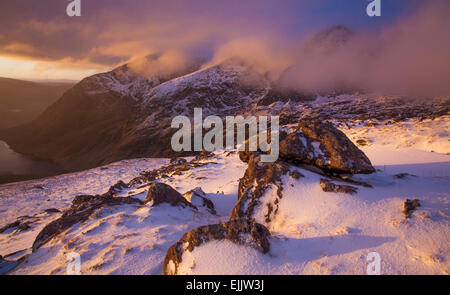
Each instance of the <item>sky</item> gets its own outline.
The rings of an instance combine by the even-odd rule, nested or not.
[[[152,53],[177,51],[192,56],[212,57],[223,47],[237,40],[263,39],[272,44],[294,44],[314,33],[334,25],[344,25],[356,33],[369,34],[385,30],[420,10],[425,1],[415,0],[381,0],[381,17],[368,17],[366,13],[367,0],[210,0],[81,0],[81,16],[70,17],[65,13],[69,0],[17,0],[0,2],[0,76],[33,80],[77,80],[95,73],[109,70],[118,65]],[[246,43],[234,43],[237,51]]]

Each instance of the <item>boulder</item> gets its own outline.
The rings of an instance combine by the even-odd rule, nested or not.
[[[341,185],[335,184],[328,180],[324,178],[320,179],[320,185],[323,191],[326,192],[344,193],[351,194],[356,194],[357,192],[357,188],[352,186],[346,185]]]
[[[355,174],[356,173],[373,173],[375,170],[370,161],[361,150],[356,147],[347,137],[345,134],[336,128],[330,123],[323,123],[316,120],[311,122],[302,122],[281,140],[280,145],[280,158],[291,161],[314,165],[326,172],[343,173]]]
[[[198,208],[204,208],[209,212],[212,214],[216,214],[214,203],[206,197],[206,193],[199,187],[196,187],[196,188],[182,195],[187,200],[192,204]]]
[[[85,221],[97,211],[105,207],[127,204],[136,204],[141,205],[143,201],[130,197],[123,197],[119,198],[113,197],[106,193],[107,194],[94,196],[90,195],[80,195],[75,197],[70,208],[66,211],[65,211],[61,217],[51,222],[42,229],[36,237],[31,250],[34,252],[43,245],[59,234],[63,232],[75,224],[81,222]]]
[[[251,155],[248,163],[248,167],[243,177],[239,180],[238,200],[231,214],[230,220],[244,218],[250,219],[254,218],[254,209],[261,204],[260,199],[270,186],[276,188],[276,198],[271,203],[267,204],[267,211],[265,215],[265,222],[270,222],[275,214],[277,214],[279,201],[282,197],[282,182],[281,177],[285,175],[289,172],[289,164],[281,161],[270,163],[261,162],[259,155]],[[303,176],[299,173],[290,173],[293,178],[297,179]]]
[[[170,159],[170,164],[173,165],[178,165],[187,163],[187,160],[183,158],[178,157],[174,157]]]
[[[113,195],[118,192],[125,188],[128,188],[128,185],[121,180],[118,181],[118,182],[110,187],[108,192],[112,195]]]
[[[197,210],[197,208],[189,202],[177,191],[170,186],[163,183],[155,182],[150,185],[147,196],[144,203],[145,204],[152,202],[152,207],[157,206],[164,203],[167,203],[173,206],[189,207]]]
[[[297,164],[307,164],[316,166],[326,173],[337,174],[375,173],[375,170],[370,161],[362,151],[348,139],[346,135],[331,124],[317,121],[309,121],[307,122],[301,122],[295,126],[285,126],[280,129],[279,159]],[[240,159],[247,163],[252,152],[244,151],[240,153]]]
[[[35,216],[37,215],[32,216],[24,215],[26,216],[21,216],[17,218],[17,220],[4,226],[0,229],[0,233],[5,233],[7,230],[9,234],[10,233],[16,234],[31,229],[34,225],[35,223],[39,221],[39,217]]]
[[[420,201],[417,199],[412,200],[408,199],[405,200],[403,207],[403,211],[402,211],[406,218],[410,218],[412,214],[416,209],[416,208],[421,206]]]
[[[235,219],[227,222],[217,224],[201,226],[194,229],[184,234],[180,240],[169,248],[164,259],[163,270],[164,274],[169,275],[174,275],[178,274],[178,269],[179,265],[182,261],[183,255],[186,251],[192,252],[194,248],[213,240],[222,240],[226,239],[237,244],[253,247],[263,253],[268,253],[270,249],[270,232],[265,226],[246,219]]]

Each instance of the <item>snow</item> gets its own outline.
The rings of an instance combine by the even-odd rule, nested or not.
[[[161,83],[160,79],[156,77],[148,77],[142,76],[134,72],[127,67],[120,67],[110,72],[98,74],[85,79],[85,83],[90,83],[90,86],[87,91],[87,94],[93,96],[104,93],[107,93],[111,91],[119,94],[124,97],[129,97],[134,101],[138,101],[146,99],[151,89]]]
[[[355,195],[324,192],[319,185],[321,175],[296,167],[305,177],[296,179],[286,175],[282,177],[283,189],[278,212],[269,224],[265,223],[264,216],[258,213],[257,221],[266,225],[272,233],[270,253],[264,254],[249,246],[238,245],[226,240],[209,242],[184,253],[178,269],[180,274],[366,274],[368,252],[377,252],[381,256],[381,274],[449,274],[450,194],[450,168],[448,134],[448,116],[432,120],[412,121],[370,126],[357,121],[351,128],[341,127],[355,143],[361,136],[370,140],[369,146],[361,146],[376,167],[378,172],[368,175],[354,175],[354,179],[370,183],[373,188],[352,185],[359,189]],[[166,250],[181,238],[184,233],[200,225],[212,224],[228,220],[237,198],[239,180],[244,174],[247,164],[240,161],[237,154],[219,150],[212,158],[205,160],[208,164],[182,173],[159,179],[183,194],[199,186],[214,204],[217,214],[167,205],[151,206],[126,205],[104,208],[85,222],[77,224],[59,235],[33,253],[30,249],[35,237],[46,224],[59,217],[61,213],[47,214],[44,209],[57,208],[62,211],[69,207],[74,196],[81,194],[101,194],[120,179],[127,182],[144,170],[154,169],[168,163],[168,159],[143,159],[127,160],[85,171],[37,180],[9,184],[0,186],[0,227],[15,221],[20,216],[29,215],[37,220],[30,230],[20,232],[9,230],[0,234],[0,254],[10,260],[26,256],[25,260],[10,273],[15,274],[65,274],[68,253],[77,251],[81,256],[83,274],[161,274]],[[407,198],[420,200],[421,205],[407,220],[402,213],[403,203]],[[144,200],[146,196],[147,186],[124,189],[118,196],[131,196]],[[273,186],[262,197],[260,207],[273,198],[276,191]],[[335,184],[345,184],[333,179]]]
[[[38,180],[34,180],[0,185],[0,227],[15,220],[16,217],[23,215],[31,215],[43,212],[45,209],[54,208],[64,209],[69,208],[73,198],[77,195],[96,194],[101,194],[107,191],[111,185],[115,184],[119,180],[126,182],[139,175],[142,171],[156,168],[164,164],[168,163],[169,159],[133,159],[118,162],[80,172],[64,174],[58,176],[45,178]],[[17,204],[24,204],[24,206],[17,206]]]
[[[392,150],[409,151],[414,150],[430,152],[447,155],[450,155],[450,129],[450,116],[446,115],[433,119],[420,120],[416,119],[411,119],[393,124],[389,121],[375,122],[376,125],[369,128],[360,122],[356,121],[354,125],[347,125],[341,129],[351,140],[366,139],[375,143],[375,147],[370,148],[372,144],[369,143],[369,147],[361,146],[364,152],[366,148],[369,151],[382,147],[387,147]],[[421,161],[430,162],[429,157],[425,160],[421,159],[427,155],[423,153],[416,157]],[[431,162],[438,162],[446,158],[438,157],[436,160]],[[450,157],[447,157],[447,161],[449,161]]]
[[[450,179],[444,180],[433,177],[418,179],[412,177],[406,180],[395,179],[391,174],[381,173],[361,178],[375,185],[374,189],[361,187],[356,195],[323,192],[318,184],[320,176],[304,170],[300,170],[306,177],[295,180],[285,175],[283,197],[279,204],[279,213],[269,226],[273,235],[271,252],[267,256],[250,247],[236,245],[228,241],[211,242],[183,255],[181,274],[365,274],[367,262],[366,257],[369,252],[378,252],[382,258],[382,274],[448,274],[449,270],[448,258],[450,253],[448,248],[449,228],[449,199]],[[422,205],[413,218],[407,220],[401,213],[402,204],[406,198],[419,197]],[[264,223],[264,217],[256,215],[257,222]],[[275,190],[268,190],[266,195],[274,194]]]

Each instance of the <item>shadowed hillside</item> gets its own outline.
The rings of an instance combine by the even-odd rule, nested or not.
[[[16,126],[33,120],[60,97],[63,93],[73,85],[72,83],[39,83],[27,81],[5,78],[0,78],[0,129]]]

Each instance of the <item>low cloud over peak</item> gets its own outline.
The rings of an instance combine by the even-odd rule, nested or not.
[[[65,15],[66,1],[7,1],[1,4],[0,56],[52,62],[59,67],[92,70],[106,70],[127,62],[133,70],[148,75],[167,76],[198,64],[199,57],[211,63],[217,63],[231,57],[238,57],[252,64],[259,71],[266,73],[275,81],[282,76],[284,86],[291,88],[312,91],[336,87],[343,84],[352,85],[373,91],[383,91],[419,95],[445,95],[450,93],[448,82],[450,78],[450,19],[450,3],[446,1],[397,1],[397,7],[419,7],[406,13],[398,13],[394,16],[390,15],[391,4],[385,4],[382,17],[378,20],[365,15],[364,5],[346,3],[334,10],[326,9],[332,2],[325,0],[312,3],[308,1],[231,1],[135,1],[132,6],[126,1],[82,1],[82,17],[71,17]],[[147,59],[143,57],[156,52],[160,55],[155,59]],[[349,12],[355,15],[353,24],[347,22]],[[345,23],[341,26],[330,26],[334,23]]]

